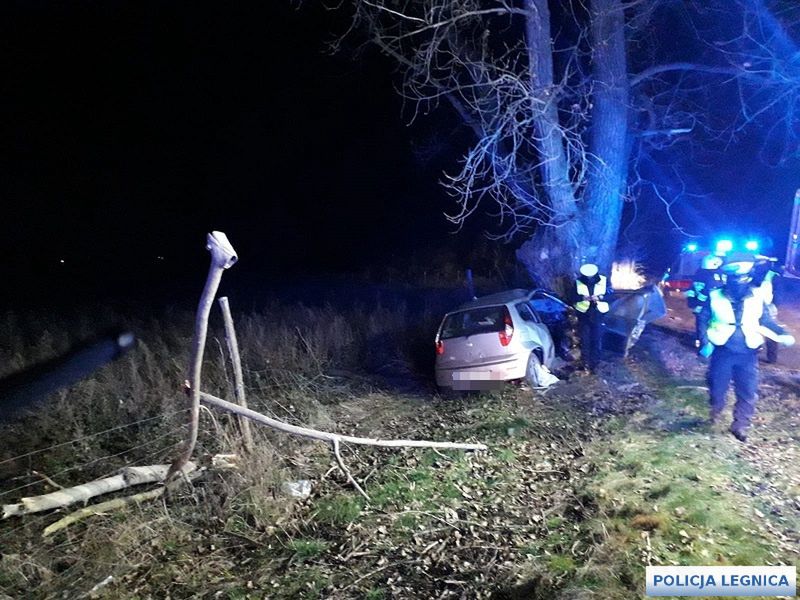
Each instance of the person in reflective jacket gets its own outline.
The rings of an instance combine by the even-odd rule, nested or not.
[[[573,306],[577,311],[579,323],[579,332],[582,362],[588,370],[594,371],[600,359],[601,345],[601,314],[608,312],[610,306],[603,300],[604,296],[607,292],[607,278],[599,273],[598,265],[587,263],[580,267],[575,289],[577,300]]]
[[[784,345],[792,345],[796,340],[771,318],[762,295],[753,285],[752,262],[728,263],[722,267],[724,285],[710,293],[708,305],[704,309],[708,321],[707,342],[700,351],[702,355],[711,357],[708,373],[708,381],[710,396],[710,419],[712,423],[716,422],[725,405],[726,393],[732,378],[736,400],[730,432],[741,441],[746,441],[747,430],[755,410],[758,387],[758,367],[757,352],[766,337]]]
[[[691,287],[686,292],[687,302],[695,317],[695,347],[700,349],[707,343],[706,332],[708,325],[706,317],[708,312],[703,310],[708,303],[710,292],[722,285],[722,276],[719,269],[723,262],[721,258],[712,254],[703,257],[701,268],[694,275]]]
[[[753,286],[756,287],[764,299],[768,311],[773,320],[777,321],[778,313],[775,297],[776,278],[780,278],[780,274],[775,265],[776,259],[764,257],[756,257],[753,269]],[[767,338],[765,342],[767,362],[773,363],[777,362],[779,344],[773,340]]]

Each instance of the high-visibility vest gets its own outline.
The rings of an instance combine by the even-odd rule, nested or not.
[[[766,275],[758,290],[761,294],[764,301],[767,305],[773,304],[774,298],[774,290],[773,279],[777,274],[773,271],[769,271]]]
[[[580,279],[576,279],[576,286],[577,294],[582,298],[574,304],[576,310],[582,313],[586,313],[590,309],[592,302],[589,298],[593,295],[602,298],[607,290],[607,280],[605,276],[599,274],[598,281],[593,285],[593,289],[591,292],[588,286]],[[609,306],[607,302],[599,300],[595,304],[599,312],[604,313],[608,312]]]
[[[710,298],[711,319],[707,332],[708,340],[716,346],[724,346],[735,331],[738,324],[741,328],[748,348],[755,349],[763,344],[765,336],[773,340],[777,339],[778,334],[765,327],[761,326],[759,322],[765,308],[764,299],[758,291],[744,298],[741,321],[737,324],[732,301],[724,294],[722,288],[711,291]]]

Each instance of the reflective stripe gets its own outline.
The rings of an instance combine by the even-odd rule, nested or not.
[[[710,304],[712,316],[707,333],[708,339],[716,346],[724,346],[736,330],[735,314],[731,300],[724,295],[721,289],[711,291],[710,298]],[[764,335],[773,339],[777,334],[758,324],[763,313],[764,307],[763,297],[759,294],[753,294],[743,300],[744,305],[742,310],[741,327],[747,347],[755,349],[762,345],[764,341]]]
[[[594,296],[602,297],[607,291],[607,278],[601,274],[599,277],[599,281],[595,284],[594,289]]]
[[[773,284],[770,277],[766,277],[762,283],[757,290],[761,295],[767,305],[773,304],[774,297]]]
[[[598,298],[602,298],[607,290],[607,278],[601,274],[593,287],[593,294],[591,294],[587,285],[581,279],[576,280],[576,289],[577,293],[582,299],[574,304],[575,309],[582,313],[586,313],[590,308],[592,303],[589,298],[593,295]],[[610,310],[608,303],[598,299],[595,304],[599,312],[606,313]]]

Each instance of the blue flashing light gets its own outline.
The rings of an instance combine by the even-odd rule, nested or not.
[[[685,250],[688,252],[693,252],[697,251],[698,247],[698,245],[694,243],[690,243],[686,245]]]
[[[721,239],[717,241],[715,246],[716,250],[716,254],[725,254],[729,252],[733,249],[733,242],[728,239]]]
[[[745,244],[745,246],[746,250],[756,252],[759,248],[759,242],[755,240],[748,240]]]

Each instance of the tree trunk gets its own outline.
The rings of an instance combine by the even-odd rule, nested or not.
[[[593,95],[592,128],[589,144],[591,160],[581,222],[583,231],[582,258],[595,262],[605,271],[611,267],[618,238],[623,202],[623,195],[628,173],[628,79],[626,57],[624,9],[620,0],[592,0],[591,28]]]
[[[559,287],[558,280],[575,268],[574,260],[580,236],[580,225],[574,185],[570,178],[570,171],[562,130],[559,123],[557,101],[555,95],[552,40],[550,26],[550,13],[547,0],[526,0],[525,5],[528,12],[525,31],[528,54],[529,79],[533,98],[550,97],[551,101],[543,108],[532,107],[534,130],[540,152],[538,169],[541,179],[541,193],[545,195],[552,212],[547,225],[540,226],[534,236],[518,250],[517,256],[537,282],[548,287]]]

